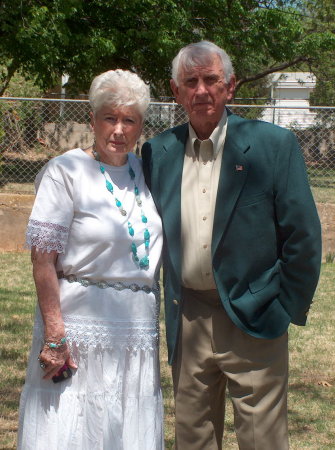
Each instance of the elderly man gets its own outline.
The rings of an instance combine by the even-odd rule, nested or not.
[[[235,426],[239,448],[247,450],[284,450],[288,448],[287,410],[288,358],[287,329],[290,323],[304,325],[318,280],[321,255],[320,223],[308,183],[303,158],[295,136],[289,131],[265,122],[240,118],[226,109],[226,104],[233,98],[235,78],[229,55],[214,44],[205,41],[183,47],[173,61],[171,86],[177,101],[185,108],[190,122],[169,130],[145,143],[142,152],[146,179],[163,220],[165,243],[163,259],[167,338],[175,392],[176,416],[176,448],[180,450],[221,449],[225,407],[225,393],[227,387],[234,406]]]

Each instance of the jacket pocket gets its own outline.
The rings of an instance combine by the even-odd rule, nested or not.
[[[258,328],[262,316],[266,316],[266,312],[274,303],[279,304],[278,299],[280,292],[280,284],[279,261],[274,266],[262,273],[262,275],[254,281],[250,283],[248,289],[243,294],[243,295],[235,299],[231,299],[230,302],[233,309],[242,322],[249,325],[249,326]]]
[[[273,289],[271,285],[271,290],[276,289],[277,287],[277,292],[279,295],[280,283],[280,260],[277,260],[274,266],[268,269],[262,273],[260,277],[253,281],[249,283],[249,287],[251,294],[255,294],[264,289],[270,282],[273,287]]]

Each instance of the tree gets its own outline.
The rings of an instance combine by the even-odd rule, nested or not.
[[[72,0],[36,1],[4,0],[0,8],[0,19],[2,26],[0,37],[0,54],[3,60],[7,62],[7,70],[1,73],[2,93],[15,71],[21,69],[24,73],[34,75],[37,83],[46,88],[52,86],[62,73],[68,73],[78,89],[85,89],[94,75],[108,69],[119,67],[127,69],[138,70],[147,81],[157,82],[167,66],[166,61],[175,45],[183,42],[177,35],[177,30],[182,30],[187,23],[184,10],[177,8],[177,4],[171,1],[137,0],[130,2],[124,0],[112,1],[96,0],[92,1]]]
[[[327,106],[335,106],[335,75],[334,52],[332,48],[323,52],[316,56],[313,70],[316,77],[316,86],[311,94],[310,101],[312,105]],[[316,28],[320,24],[327,24],[327,27],[335,33],[335,17],[334,0],[319,0],[318,2],[314,1],[308,1],[307,6],[311,12],[315,26]]]
[[[18,70],[33,77],[38,85],[44,88],[52,87],[64,72],[70,75],[72,89],[86,90],[94,75],[116,67],[137,71],[153,88],[153,92],[162,95],[169,93],[170,63],[175,54],[183,45],[203,39],[211,40],[226,49],[233,59],[238,80],[237,89],[263,78],[273,72],[295,66],[300,63],[308,63],[311,67],[320,55],[335,48],[334,30],[328,30],[320,23],[313,22],[305,13],[305,5],[301,5],[295,0],[278,1],[272,0],[173,0],[48,0],[3,0],[0,5],[0,56],[7,69],[0,71],[0,94],[2,95],[14,73]]]

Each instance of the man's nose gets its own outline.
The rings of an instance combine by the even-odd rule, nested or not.
[[[199,80],[197,85],[196,88],[196,93],[199,95],[206,94],[207,92],[207,88],[205,83],[203,82],[205,81]]]

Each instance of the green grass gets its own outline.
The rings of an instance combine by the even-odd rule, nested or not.
[[[30,342],[34,307],[35,303],[34,288],[31,272],[30,258],[29,254],[7,253],[0,255],[0,308],[1,312],[0,321],[0,407],[0,449],[14,449],[15,445],[17,426],[17,413],[20,390],[24,381],[25,370]]]
[[[321,278],[307,327],[290,327],[290,370],[289,393],[289,423],[291,450],[301,450],[310,449],[319,450],[334,449],[335,435],[335,350],[333,317],[335,317],[335,264],[323,264]],[[15,449],[19,395],[23,382],[29,348],[35,298],[29,254],[1,253],[0,258],[1,271],[0,276],[0,299],[1,311],[0,322],[1,352],[0,375],[0,449]],[[172,450],[174,440],[173,421],[173,399],[170,369],[167,364],[167,355],[165,344],[163,316],[162,311],[161,367],[165,409],[165,426],[166,448]],[[228,401],[224,449],[238,449],[233,427],[232,408]]]
[[[322,168],[314,167],[307,167],[308,172],[309,180],[315,201],[318,203],[330,203],[335,204],[335,169],[330,167],[320,167]]]
[[[326,203],[335,204],[335,189],[333,188],[327,188],[323,187],[311,186],[311,188],[315,202],[318,203]]]

